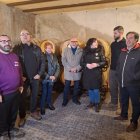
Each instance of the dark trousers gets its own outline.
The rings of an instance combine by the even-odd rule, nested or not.
[[[63,102],[69,101],[68,100],[68,94],[70,90],[70,87],[71,81],[67,80],[65,80],[65,85],[63,93]],[[76,81],[74,81],[74,85],[73,94],[72,98],[73,100],[74,101],[78,100],[78,96],[79,86],[79,82],[81,81],[78,80]]]
[[[140,114],[140,87],[123,87],[125,88],[121,88],[120,90],[122,98],[122,107],[121,116],[124,117],[128,117],[128,111],[129,101],[129,97],[130,97],[132,104],[132,110],[133,108],[132,113],[132,117],[131,122],[135,123],[136,125],[138,122],[138,121]]]
[[[52,83],[49,82],[45,80],[43,80],[42,83],[42,90],[41,103],[41,109],[44,110],[45,108],[45,107],[46,101],[48,105],[52,105],[52,91],[53,87]]]
[[[20,118],[24,118],[26,115],[26,103],[27,91],[30,86],[31,91],[30,106],[30,112],[32,112],[32,113],[36,111],[37,107],[37,98],[39,91],[39,80],[32,79],[34,80],[26,80],[24,84],[24,88],[23,92],[20,97],[19,112],[19,114]]]
[[[111,99],[111,103],[115,105],[118,105],[118,98],[121,106],[121,97],[119,89],[119,85],[117,76],[116,71],[112,70],[110,70],[109,77],[109,81],[110,91]]]
[[[0,102],[0,135],[4,132],[9,131],[15,126],[15,122],[17,117],[17,115],[19,104],[19,94],[21,93],[17,92],[15,92],[4,96],[4,100],[1,104]]]

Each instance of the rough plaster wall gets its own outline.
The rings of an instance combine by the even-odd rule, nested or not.
[[[100,10],[86,11],[64,13],[45,14],[36,16],[36,37],[42,40],[46,39],[50,39],[59,41],[61,42],[70,38],[73,36],[78,36],[81,40],[85,41],[90,37],[99,37],[110,42],[114,39],[112,37],[113,33],[113,29],[116,25],[120,25],[124,26],[125,30],[125,35],[128,31],[132,30],[136,31],[140,33],[140,5],[136,5],[134,6],[130,6],[116,9],[114,8]]]
[[[28,29],[33,35],[34,37],[35,35],[35,16],[31,14],[24,13],[21,11],[17,9],[11,8],[10,8],[7,6],[3,4],[0,4],[0,34],[5,34],[9,35],[14,43],[17,43],[19,41],[19,37],[20,31],[24,28]]]

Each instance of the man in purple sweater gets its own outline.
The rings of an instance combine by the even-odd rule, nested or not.
[[[7,135],[10,137],[22,137],[26,134],[24,132],[18,129],[14,128],[18,110],[18,101],[19,95],[21,91],[20,89],[22,88],[22,74],[20,65],[18,57],[15,55],[17,54],[11,53],[12,46],[11,48],[11,42],[10,38],[6,35],[1,35],[0,38],[0,137],[4,136],[2,135]]]

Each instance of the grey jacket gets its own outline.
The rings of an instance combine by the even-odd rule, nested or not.
[[[83,51],[84,50],[79,47],[77,49],[74,55],[72,52],[71,47],[69,44],[64,50],[62,53],[62,63],[64,67],[64,79],[67,80],[76,81],[81,79],[81,71],[80,71],[81,69],[80,62]],[[77,71],[76,73],[72,72],[69,71],[73,68],[75,68],[76,66]]]

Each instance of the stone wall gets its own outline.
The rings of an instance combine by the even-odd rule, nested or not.
[[[98,37],[110,42],[113,40],[113,29],[116,25],[120,25],[124,26],[125,30],[125,35],[128,31],[132,30],[136,31],[140,33],[140,5],[132,5],[134,6],[130,6],[119,8],[102,9],[87,11],[82,11],[63,13],[53,13],[41,15],[37,15],[36,18],[36,37],[42,40],[47,39],[49,39],[57,41],[63,41],[68,39],[72,37],[73,36],[78,36],[79,39],[85,41],[90,37]]]
[[[31,14],[27,13],[24,13],[20,10],[13,8],[11,8],[5,5],[0,3],[0,34],[5,34],[9,35],[14,43],[17,43],[19,41],[19,37],[20,31],[24,28],[28,29],[33,35],[34,37],[35,35],[35,16]]]

